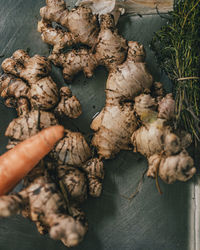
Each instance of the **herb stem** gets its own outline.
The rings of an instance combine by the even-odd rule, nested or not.
[[[173,83],[173,92],[176,103],[176,115],[175,126],[181,126],[186,130],[191,133],[196,140],[200,142],[200,67],[199,69],[200,61],[200,55],[199,51],[200,43],[200,31],[199,27],[200,19],[200,0],[175,0],[174,11],[170,12],[167,24],[160,29],[155,35],[152,42],[152,48],[154,51],[161,69],[166,73]]]

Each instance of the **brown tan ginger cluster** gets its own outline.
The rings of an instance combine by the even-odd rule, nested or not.
[[[118,34],[113,15],[108,13],[99,16],[93,13],[91,9],[83,4],[70,11],[63,0],[46,0],[46,6],[40,9],[42,19],[38,24],[38,29],[44,42],[52,46],[52,52],[48,59],[37,55],[31,58],[23,51],[16,51],[11,58],[5,60],[2,65],[5,74],[1,77],[0,86],[0,91],[7,105],[17,107],[18,117],[11,122],[6,132],[10,139],[8,148],[12,147],[21,140],[25,139],[39,130],[58,123],[57,117],[64,115],[74,119],[79,116],[81,112],[80,103],[66,86],[59,90],[49,75],[51,69],[49,60],[63,69],[63,76],[68,84],[79,71],[83,71],[87,77],[91,77],[95,68],[99,65],[105,66],[109,72],[106,87],[106,102],[104,107],[92,122],[91,127],[94,131],[92,143],[96,150],[99,157],[92,159],[90,149],[83,136],[79,133],[66,130],[65,136],[56,146],[49,156],[54,162],[46,162],[36,168],[25,180],[25,187],[19,194],[1,197],[0,207],[1,215],[5,217],[15,213],[21,212],[36,222],[40,232],[48,231],[53,239],[61,239],[66,246],[74,246],[80,242],[87,230],[87,223],[83,214],[78,207],[87,198],[87,192],[91,195],[96,197],[100,195],[102,189],[103,169],[102,159],[111,159],[121,150],[133,150],[142,154],[147,158],[149,165],[147,175],[155,178],[159,175],[161,179],[167,183],[171,183],[177,180],[186,181],[192,177],[196,171],[193,160],[186,151],[191,142],[191,136],[183,131],[177,131],[173,128],[174,108],[174,101],[171,94],[165,94],[162,84],[154,81],[146,66],[144,47],[136,41],[127,41]],[[68,48],[68,52],[64,52],[64,48]],[[80,49],[75,49],[78,45]]]
[[[163,91],[162,84],[154,82],[153,78],[147,69],[145,61],[145,52],[143,46],[136,42],[131,41],[127,42],[124,38],[119,35],[115,25],[113,16],[109,13],[98,16],[92,13],[92,10],[83,4],[71,10],[68,10],[64,1],[60,0],[46,0],[47,5],[39,10],[42,18],[38,25],[38,29],[44,41],[53,46],[52,53],[49,58],[55,64],[63,68],[63,73],[66,81],[71,80],[73,75],[82,69],[87,76],[91,76],[96,65],[104,65],[108,69],[109,73],[106,85],[106,102],[105,106],[96,118],[92,121],[91,127],[95,132],[92,143],[96,148],[100,158],[111,159],[121,150],[131,150],[134,144],[134,150],[143,154],[148,158],[150,169],[147,174],[152,177],[156,176],[157,171],[162,179],[168,183],[178,180],[185,181],[192,177],[195,171],[193,159],[189,156],[185,149],[191,142],[189,135],[182,132],[174,131],[172,123],[173,117],[161,116],[159,110],[162,109],[162,114],[167,113],[169,109],[174,114],[174,102],[172,96],[165,96]],[[64,47],[78,44],[88,45],[87,49],[72,50],[66,53],[61,52]],[[150,103],[153,102],[153,106],[146,106],[142,108],[143,100],[149,100]],[[153,116],[147,119],[144,114],[149,112]],[[184,138],[187,138],[187,142],[181,143],[183,139],[181,134],[185,134]],[[56,22],[59,26],[53,28],[53,22]],[[140,103],[140,113],[137,108]],[[153,107],[155,112],[150,112]],[[151,128],[155,128],[153,134]],[[177,143],[176,147],[171,146]]]
[[[31,172],[24,180],[24,187],[19,193],[7,195],[0,198],[0,217],[6,217],[17,213],[21,213],[35,222],[40,233],[44,233],[49,232],[51,237],[55,239],[60,239],[67,246],[72,246],[76,245],[80,242],[87,231],[88,225],[84,213],[79,209],[80,204],[86,199],[88,194],[94,197],[98,197],[102,189],[102,180],[104,176],[103,168],[103,164],[98,158],[91,158],[91,151],[86,141],[81,133],[65,130],[65,135],[57,144],[49,156],[45,159],[35,168]],[[9,58],[3,61],[2,66],[4,73],[0,79],[0,94],[5,100],[7,106],[16,108],[18,115],[9,125],[5,133],[10,139],[7,148],[10,149],[20,142],[35,134],[42,129],[50,126],[58,124],[58,116],[66,116],[72,118],[77,118],[81,113],[81,107],[79,101],[72,94],[68,87],[63,87],[59,90],[56,84],[50,76],[51,68],[49,60],[44,57],[37,55],[30,57],[24,50],[18,50]]]

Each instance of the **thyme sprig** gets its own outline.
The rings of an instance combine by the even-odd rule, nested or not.
[[[155,53],[161,68],[173,82],[173,92],[176,102],[176,117],[175,126],[181,126],[193,135],[196,140],[200,141],[200,48],[200,0],[176,0],[174,6],[174,11],[169,13],[167,25],[162,27],[155,35],[152,42],[152,48]]]

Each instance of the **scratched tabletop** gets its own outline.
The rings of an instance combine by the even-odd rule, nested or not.
[[[136,189],[143,173],[147,166],[146,158],[132,152],[123,151],[118,154],[116,158],[105,162],[105,168],[106,174],[104,182],[103,194],[97,199],[89,198],[82,206],[87,215],[89,223],[89,231],[81,244],[72,250],[187,250],[195,249],[192,245],[195,234],[192,222],[195,216],[193,200],[195,179],[185,183],[178,182],[172,185],[167,185],[160,181],[160,185],[164,195],[159,195],[155,185],[155,181],[146,177],[138,194],[131,202],[125,197],[131,195]],[[0,0],[0,56],[0,63],[6,58],[11,56],[16,49],[29,49],[31,57],[36,54],[48,56],[49,52],[48,46],[43,43],[37,30],[37,22],[40,18],[39,9],[45,5],[45,0]],[[50,239],[48,235],[43,236],[38,233],[35,225],[30,221],[19,216],[15,216],[7,219],[0,219],[0,250],[63,250],[67,248],[60,242]],[[101,110],[105,102],[105,85],[108,74],[104,67],[98,67],[92,79],[86,79],[82,73],[78,74],[71,85],[69,86],[80,101],[83,109],[83,114],[73,122],[74,130],[78,129],[85,134],[91,133],[89,126],[94,115]],[[156,81],[163,81],[166,87],[170,91],[170,83],[166,76],[160,71],[149,45],[153,35],[167,20],[157,15],[147,16],[121,17],[118,26],[119,32],[128,40],[136,40],[144,44],[147,54],[147,64]],[[4,153],[7,141],[4,132],[9,123],[16,115],[15,111],[4,106],[1,98],[0,103],[0,154]],[[65,85],[60,69],[53,68],[52,77],[60,85]],[[71,6],[74,1],[70,1]]]

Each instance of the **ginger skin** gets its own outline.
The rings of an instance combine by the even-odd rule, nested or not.
[[[92,165],[94,169],[92,173],[87,169],[91,169],[89,167],[85,167],[86,161],[91,158],[91,151],[85,139],[81,133],[77,132],[72,132],[69,130],[65,130],[64,138],[60,140],[50,154],[50,157],[57,161],[60,164],[67,166],[77,166],[78,168],[82,168],[89,180],[92,178],[99,180],[99,178],[102,179],[104,175],[100,175],[99,172],[103,173],[103,163],[95,158],[90,160]],[[35,134],[40,130],[47,127],[58,124],[58,122],[53,113],[44,111],[36,110],[30,111],[23,102],[23,111],[21,110],[22,115],[12,121],[9,125],[5,133],[10,139],[7,148],[10,149],[20,142],[26,139]],[[96,184],[93,184],[92,190],[99,190],[99,181],[96,181]],[[96,191],[92,191],[95,197],[100,195],[101,189],[96,195]],[[20,109],[20,107],[17,108]]]
[[[45,128],[58,124],[58,122],[53,113],[47,112],[45,111],[35,110],[27,113],[18,117],[18,118],[13,119],[8,126],[5,133],[5,136],[8,136],[10,139],[18,141],[22,141],[26,139],[35,134],[42,129]],[[38,121],[39,118],[39,123]]]
[[[70,118],[78,118],[82,112],[80,103],[78,99],[74,96],[72,94],[71,90],[67,87],[65,86],[60,89],[60,101],[56,107],[54,111],[57,116],[66,116]]]
[[[66,130],[64,139],[67,147],[63,146],[65,151],[59,150],[56,157],[57,159],[63,152],[66,156],[65,161],[65,165],[56,165],[52,159],[50,164],[45,160],[40,163],[40,165],[33,169],[24,180],[24,189],[18,193],[0,197],[0,217],[6,217],[20,213],[24,216],[29,218],[36,223],[39,232],[43,234],[48,232],[53,239],[61,240],[65,245],[69,247],[77,245],[83,238],[87,230],[88,225],[84,215],[78,207],[87,197],[87,191],[92,197],[97,197],[101,194],[102,186],[102,180],[104,176],[103,163],[98,159],[94,158],[85,163],[91,156],[90,150],[86,142],[80,133],[73,132]],[[57,186],[61,182],[64,187],[64,194],[62,189]],[[70,163],[72,165],[66,165]]]

